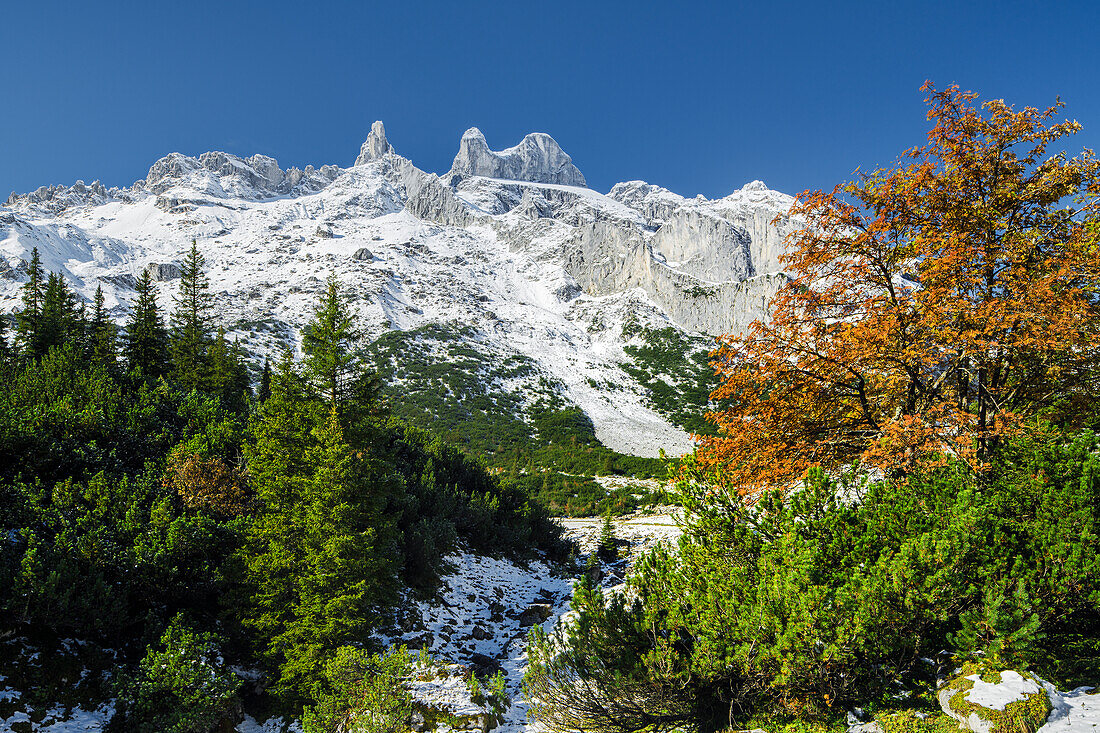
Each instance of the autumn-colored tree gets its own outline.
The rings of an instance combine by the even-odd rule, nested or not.
[[[246,478],[242,472],[217,457],[208,458],[185,452],[174,452],[169,458],[165,473],[164,482],[167,487],[174,490],[185,508],[191,511],[204,511],[220,518],[230,518],[240,515],[248,509],[250,500]]]
[[[958,458],[980,471],[1003,438],[1038,417],[1073,426],[1087,420],[1099,395],[1095,379],[1100,337],[1100,253],[1097,212],[1100,201],[1100,164],[1089,149],[1072,158],[1059,150],[1081,125],[1054,119],[1062,105],[1017,111],[999,99],[974,106],[975,94],[952,87],[939,91],[926,83],[931,127],[927,144],[905,152],[900,162],[827,192],[804,192],[789,213],[804,225],[789,237],[785,262],[792,279],[772,300],[769,319],[752,324],[745,334],[722,337],[714,362],[722,383],[712,396],[728,406],[710,416],[720,429],[719,437],[703,438],[694,464],[732,498],[798,482],[810,466],[836,467],[856,461],[891,475],[904,475],[922,462]]]

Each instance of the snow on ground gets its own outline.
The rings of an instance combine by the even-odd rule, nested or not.
[[[632,558],[651,549],[659,543],[674,545],[682,532],[675,515],[641,513],[633,516],[613,519],[614,534],[618,540],[626,543]],[[604,522],[602,518],[563,518],[558,520],[565,527],[567,536],[577,542],[582,552],[586,554],[595,551]]]
[[[0,718],[0,731],[16,730],[14,726],[21,723],[30,726],[30,730],[45,733],[84,733],[90,731],[105,731],[114,711],[114,703],[106,703],[92,711],[86,711],[78,707],[70,709],[57,705],[47,710],[44,717],[36,723],[32,720],[33,709],[27,708],[16,712],[7,719]]]
[[[580,577],[585,564],[579,563],[565,572],[538,561],[522,565],[509,560],[459,553],[447,558],[454,571],[444,578],[443,591],[438,600],[416,602],[413,627],[388,641],[426,648],[435,659],[469,666],[484,674],[498,668],[506,675],[506,690],[512,702],[499,729],[503,733],[527,730],[527,706],[522,697],[521,685],[526,666],[526,638],[531,627],[537,624],[549,633],[561,617],[569,613],[573,585]],[[674,542],[679,533],[674,519],[666,514],[615,519],[615,534],[624,544],[624,553],[631,558],[660,541]],[[585,554],[593,550],[602,527],[602,520],[592,519],[561,519],[568,538],[576,540]],[[456,680],[453,691],[455,701],[461,701],[464,690]],[[619,582],[621,578],[610,574],[604,582]]]
[[[1000,681],[994,684],[984,682],[978,674],[966,677],[975,683],[966,693],[965,699],[970,702],[992,710],[1004,710],[1008,704],[1023,699],[1028,695],[1032,695],[1041,692],[1039,685],[1034,680],[1024,677],[1014,670],[1007,670],[1001,673]]]
[[[1047,721],[1036,733],[1095,733],[1100,726],[1100,692],[1093,688],[1081,687],[1069,692],[1057,693],[1053,694],[1055,705]]]
[[[262,723],[257,721],[250,716],[246,714],[243,721],[237,725],[234,729],[238,733],[301,733],[301,727],[296,721],[289,724],[286,723],[283,718],[272,718]]]

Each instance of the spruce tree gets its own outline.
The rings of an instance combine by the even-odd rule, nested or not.
[[[68,288],[62,275],[52,272],[48,276],[42,303],[38,326],[38,340],[39,356],[47,352],[52,348],[60,346],[68,342],[75,342],[79,340],[81,327],[78,307],[75,294]]]
[[[133,304],[131,317],[127,325],[124,339],[126,357],[130,371],[138,370],[146,378],[152,380],[164,375],[167,369],[168,337],[158,309],[154,284],[148,271],[143,271],[136,285],[137,296]]]
[[[92,316],[88,324],[88,356],[93,363],[111,369],[115,363],[115,350],[117,330],[109,318],[105,306],[105,301],[101,286],[97,286],[93,304]]]
[[[325,660],[339,647],[367,637],[382,620],[380,609],[395,600],[395,575],[401,559],[394,554],[396,537],[393,517],[384,515],[385,499],[399,489],[389,467],[367,452],[351,448],[330,407],[312,396],[288,358],[283,360],[272,380],[272,394],[260,410],[252,429],[254,440],[246,450],[250,476],[260,508],[247,531],[247,552],[244,557],[253,594],[242,610],[243,622],[267,641],[269,661],[281,669],[275,690],[292,700],[318,682]]]
[[[269,360],[265,358],[264,364],[258,396],[260,404],[264,403],[271,397],[271,385],[272,373]]]
[[[227,340],[224,328],[219,328],[215,338],[208,348],[208,386],[210,390],[220,395],[223,404],[231,409],[239,411],[244,408],[244,400],[250,389],[248,372],[243,353],[237,341],[231,344]]]
[[[178,294],[174,299],[175,306],[171,318],[172,327],[170,348],[173,376],[183,386],[190,389],[203,389],[209,387],[209,374],[208,351],[212,341],[210,315],[213,305],[209,287],[209,281],[203,270],[205,261],[193,239],[191,248],[181,267],[181,280]]]
[[[361,335],[354,322],[335,276],[330,276],[325,290],[318,302],[313,319],[304,330],[302,347],[305,355],[304,363],[306,374],[333,411],[340,413],[346,398],[353,393],[355,384],[364,369],[361,357],[356,347]]]
[[[16,315],[16,334],[19,347],[23,354],[30,357],[38,357],[45,353],[41,343],[40,324],[45,287],[38,248],[34,246],[27,270],[29,280],[22,288],[22,308]]]

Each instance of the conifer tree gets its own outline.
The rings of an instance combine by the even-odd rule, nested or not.
[[[244,407],[243,398],[249,390],[249,380],[247,368],[242,352],[238,343],[229,344],[224,328],[219,327],[215,338],[208,348],[208,387],[220,395],[223,403],[232,409],[238,410]]]
[[[394,521],[381,513],[387,497],[398,489],[386,467],[368,453],[351,448],[330,408],[315,397],[288,355],[282,359],[271,381],[271,396],[262,406],[252,430],[254,439],[246,451],[249,472],[260,509],[248,530],[246,563],[253,592],[242,615],[246,624],[267,640],[272,662],[282,669],[276,690],[292,698],[296,691],[308,690],[322,672],[324,658],[340,646],[365,637],[379,621],[378,609],[392,598],[394,578],[399,559],[393,555]]]
[[[38,341],[39,355],[46,353],[51,348],[79,340],[81,328],[79,312],[75,294],[67,287],[63,276],[58,273],[50,272],[48,277],[42,303],[38,326]]]
[[[205,261],[193,239],[191,248],[182,265],[179,292],[174,299],[175,306],[171,318],[171,341],[170,346],[173,376],[183,386],[190,389],[202,389],[209,385],[208,350],[212,341],[210,315],[213,306],[209,286],[209,281],[203,270]]]
[[[167,369],[168,337],[158,309],[153,281],[148,271],[143,271],[136,285],[137,296],[133,304],[131,317],[127,325],[125,337],[125,353],[130,371],[139,370],[144,377],[152,380],[164,375]]]
[[[22,309],[16,314],[17,341],[22,352],[29,357],[40,357],[45,351],[42,347],[40,335],[40,324],[45,287],[38,248],[34,246],[28,269],[28,282],[22,287]]]
[[[113,367],[115,363],[115,350],[117,330],[109,318],[105,306],[105,301],[101,286],[97,286],[93,304],[92,316],[88,324],[88,355],[93,363],[109,368]]]
[[[335,276],[331,276],[317,305],[313,319],[303,332],[304,365],[307,376],[329,405],[339,415],[345,400],[353,393],[356,382],[364,368],[356,346],[361,337],[361,332],[356,328]]]
[[[271,385],[272,373],[269,360],[265,358],[259,391],[258,395],[258,399],[261,404],[265,403],[271,395]]]

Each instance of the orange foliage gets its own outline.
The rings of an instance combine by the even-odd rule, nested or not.
[[[939,92],[926,83],[931,127],[927,145],[908,150],[898,163],[828,192],[803,192],[790,213],[805,224],[788,238],[787,267],[792,279],[772,300],[769,320],[752,324],[745,334],[721,337],[714,363],[722,383],[712,396],[730,406],[709,416],[721,428],[718,438],[702,438],[695,462],[727,491],[747,495],[798,481],[810,466],[838,467],[856,460],[898,476],[927,461],[958,457],[980,471],[997,441],[1039,415],[1072,423],[1094,407],[1096,345],[1100,342],[1098,216],[1100,165],[1088,149],[1072,158],[1047,148],[1081,128],[1076,122],[1053,122],[1060,103],[1044,111],[1028,108],[1018,112],[998,99],[973,107],[974,94],[952,87]]]
[[[196,454],[186,455],[175,453],[169,459],[164,483],[176,491],[184,507],[191,511],[204,511],[220,517],[235,517],[245,512],[249,505],[247,482],[243,473],[228,465],[220,458],[205,459]]]

